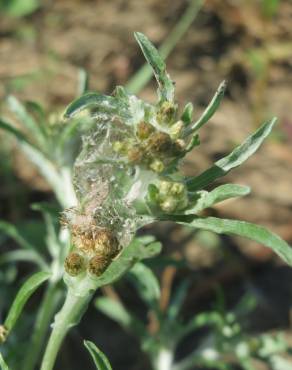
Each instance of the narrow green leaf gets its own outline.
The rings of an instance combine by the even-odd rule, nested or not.
[[[17,116],[19,120],[26,128],[32,137],[36,139],[37,143],[43,148],[46,144],[46,140],[45,133],[42,128],[34,119],[28,112],[25,107],[17,98],[13,96],[9,96],[8,99],[8,104],[12,112]]]
[[[91,108],[95,108],[102,112],[114,114],[123,115],[123,107],[121,103],[114,97],[104,95],[99,93],[89,92],[74,100],[66,109],[64,115],[65,118],[70,118],[84,110]]]
[[[193,105],[192,103],[188,103],[184,108],[181,118],[181,119],[187,127],[192,121],[193,111]]]
[[[277,119],[273,117],[273,119],[263,124],[256,132],[249,136],[247,138],[244,142],[233,150],[230,154],[216,162],[213,166],[198,176],[187,179],[186,183],[189,191],[196,191],[202,189],[211,183],[218,178],[223,176],[227,174],[230,170],[241,165],[245,161],[252,155],[253,155],[263,142],[265,138],[269,135]]]
[[[198,130],[206,123],[207,123],[214,114],[218,108],[224,96],[224,95],[226,88],[226,81],[223,81],[219,86],[214,96],[207,107],[204,111],[200,118],[186,131],[186,135],[187,135],[191,132],[197,131]]]
[[[47,264],[46,263],[40,255],[33,250],[15,250],[13,251],[4,253],[0,255],[0,265],[5,263],[16,262],[29,262],[37,264],[41,269],[43,269],[47,268]]]
[[[45,222],[46,228],[46,242],[48,250],[51,255],[54,259],[58,258],[60,254],[62,246],[59,239],[58,235],[58,231],[56,226],[58,223],[59,215],[61,210],[59,207],[55,207],[48,203],[43,202],[41,203],[33,203],[31,206],[32,209],[41,212],[43,216]]]
[[[250,187],[233,184],[226,184],[219,186],[210,192],[204,191],[198,192],[202,194],[196,202],[194,206],[184,212],[186,214],[196,214],[207,208],[211,207],[215,204],[231,198],[244,196],[250,193]]]
[[[160,295],[160,290],[159,283],[156,277],[150,268],[140,262],[134,265],[128,273],[128,276],[135,287],[138,293],[144,301],[144,302],[150,306],[156,305],[159,299]]]
[[[144,336],[146,332],[143,322],[138,319],[134,314],[126,309],[121,302],[116,301],[108,297],[100,297],[95,300],[95,307],[104,314],[108,317],[116,322],[125,329],[133,333],[139,337]]]
[[[85,69],[81,68],[80,67],[78,74],[78,85],[77,96],[83,95],[84,94],[88,91],[89,87],[89,77],[88,73]]]
[[[27,137],[19,130],[15,127],[9,123],[0,118],[0,128],[13,135],[17,140],[25,142],[29,144],[30,145],[32,145],[29,141]]]
[[[174,86],[173,82],[170,78],[166,71],[166,67],[165,63],[154,46],[145,35],[139,32],[135,32],[134,35],[147,61],[152,68],[156,79],[159,86],[160,98],[164,101],[168,101],[172,102],[174,99]]]
[[[30,297],[36,290],[41,284],[50,278],[51,274],[46,272],[38,272],[31,276],[24,284],[20,289],[16,296],[12,305],[8,313],[8,315],[4,323],[5,328],[10,332],[15,325],[27,301]]]
[[[84,344],[87,349],[89,352],[93,360],[97,370],[112,370],[112,368],[108,359],[103,352],[96,347],[95,344],[89,341],[84,341]]]
[[[209,217],[205,218],[196,218],[190,219],[186,222],[178,222],[201,229],[212,231],[219,234],[231,234],[241,236],[253,240],[270,248],[288,264],[292,266],[292,247],[277,235],[272,232],[261,226],[243,221],[225,219],[221,219],[213,217]]]
[[[161,250],[161,243],[157,242],[152,243],[146,246],[141,243],[138,239],[134,239],[122,252],[120,256],[115,260],[111,264],[107,270],[97,279],[97,287],[110,284],[117,280],[133,266],[137,262],[144,259],[153,257],[158,254]]]
[[[0,231],[1,231],[8,236],[13,239],[22,247],[26,249],[36,250],[37,248],[26,240],[26,239],[22,237],[22,236],[19,232],[15,226],[9,223],[4,221],[0,221]]]
[[[175,320],[177,317],[182,307],[184,301],[187,295],[188,287],[189,289],[190,281],[186,279],[185,278],[175,290],[173,297],[172,297],[167,311],[167,315],[170,320]]]
[[[29,141],[23,133],[14,127],[10,124],[0,119],[0,127],[11,134],[17,139],[19,143],[21,148],[30,161],[35,165],[46,180],[52,187],[55,192],[58,199],[60,203],[67,207],[72,205],[64,204],[64,185],[62,180],[54,164],[47,159],[44,155],[36,146],[29,142]]]
[[[1,353],[0,354],[0,370],[9,370],[9,368],[5,361],[4,360],[4,359]]]

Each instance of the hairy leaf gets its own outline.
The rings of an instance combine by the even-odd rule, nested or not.
[[[188,209],[183,213],[187,214],[196,214],[207,208],[211,207],[215,204],[231,198],[244,196],[250,193],[250,189],[249,187],[233,184],[226,184],[219,186],[210,192],[204,191],[201,192],[200,197],[192,208]]]
[[[46,263],[40,255],[33,250],[15,250],[13,251],[4,253],[0,255],[0,265],[4,263],[17,262],[29,262],[37,264],[41,269],[43,269],[47,268],[47,264]]]
[[[186,131],[186,135],[187,135],[191,132],[197,131],[198,130],[206,123],[207,123],[214,114],[218,108],[224,96],[224,95],[226,88],[226,81],[223,81],[219,86],[214,96],[207,107],[204,111],[200,118],[187,130]]]
[[[210,168],[202,173],[201,175],[187,179],[186,183],[189,190],[194,191],[202,189],[218,178],[223,176],[227,174],[230,170],[240,165],[256,152],[264,140],[270,133],[276,121],[276,118],[273,119],[264,124],[254,133],[248,137],[242,144],[237,147],[227,156],[223,158],[218,161]]]
[[[4,360],[2,355],[0,352],[0,369],[3,370],[9,370],[9,367],[8,366]]]
[[[96,347],[95,344],[89,341],[84,341],[84,344],[85,346],[88,350],[93,360],[97,370],[112,370],[112,368],[108,359],[103,352]]]
[[[206,218],[196,218],[190,219],[186,222],[182,222],[183,224],[195,227],[195,228],[207,230],[212,231],[219,234],[231,234],[241,236],[253,240],[270,248],[285,261],[288,265],[292,265],[292,247],[277,235],[272,232],[261,226],[250,223],[243,221],[225,219],[221,219],[213,217],[208,217]]]
[[[166,101],[174,101],[174,85],[172,81],[166,71],[166,67],[165,63],[154,46],[145,35],[139,32],[135,32],[134,35],[147,61],[151,66],[153,70],[154,74],[159,86],[159,91],[161,96],[161,100]]]
[[[8,315],[4,323],[5,328],[9,331],[14,327],[22,311],[25,304],[30,297],[36,290],[41,284],[50,278],[50,273],[44,272],[38,272],[30,277],[24,284],[20,289],[16,296],[12,305],[8,313]]]
[[[25,127],[30,134],[37,142],[40,146],[42,148],[44,148],[46,144],[46,134],[42,126],[37,123],[32,116],[28,112],[25,107],[17,98],[13,96],[9,96],[8,99],[8,104],[12,112],[17,116],[19,120]]]
[[[161,245],[158,241],[145,246],[138,239],[134,239],[122,252],[120,256],[115,260],[111,264],[107,270],[97,279],[97,285],[98,287],[109,284],[117,280],[133,266],[137,262],[144,259],[153,257],[161,251]]]
[[[0,221],[0,231],[2,232],[14,240],[22,247],[26,249],[36,250],[37,248],[29,242],[22,236],[14,225],[4,221]]]
[[[149,268],[143,263],[139,262],[134,265],[128,273],[128,276],[136,288],[137,292],[146,303],[151,306],[156,305],[159,299],[160,295],[160,289],[158,281],[156,277],[150,268]]]
[[[145,333],[145,328],[143,323],[131,312],[126,309],[121,302],[112,299],[108,297],[100,297],[95,300],[95,307],[104,314],[110,318],[115,321],[125,329],[133,333],[139,337],[144,336],[146,332]]]
[[[115,114],[123,116],[124,114],[124,107],[115,97],[109,96],[104,95],[99,93],[89,92],[74,100],[66,109],[64,116],[66,118],[70,118],[77,114],[86,109],[92,108],[96,108],[100,112],[104,113]]]

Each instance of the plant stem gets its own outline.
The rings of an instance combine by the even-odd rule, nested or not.
[[[24,359],[23,370],[33,370],[35,367],[44,344],[44,340],[57,305],[58,305],[61,296],[57,286],[56,282],[51,282],[48,286],[41,304],[41,306],[39,309],[30,344],[29,348],[33,349],[33,351],[28,351]]]
[[[166,348],[162,348],[159,352],[155,362],[154,367],[157,370],[171,370],[172,368],[173,361],[174,357],[173,351],[170,349]]]
[[[183,15],[160,47],[159,52],[163,59],[166,59],[171,52],[182,37],[188,29],[196,17],[203,4],[203,0],[191,0],[190,4]],[[126,85],[126,89],[131,93],[136,94],[148,83],[152,76],[152,70],[146,62],[141,68],[130,80]]]
[[[80,320],[87,308],[89,302],[95,290],[89,289],[85,290],[82,295],[76,295],[75,291],[71,287],[68,291],[66,299],[62,308],[55,318],[51,335],[44,355],[42,363],[41,370],[52,370],[54,366],[56,359],[58,353],[64,339],[69,329],[76,325]]]

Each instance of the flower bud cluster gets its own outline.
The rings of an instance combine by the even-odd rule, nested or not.
[[[67,257],[65,261],[65,269],[68,274],[72,276],[78,276],[86,271],[90,274],[96,277],[100,276],[107,268],[112,261],[120,252],[121,248],[113,230],[103,227],[99,227],[84,215],[79,215],[75,220],[74,224],[70,224],[72,238],[73,250]]]
[[[152,197],[151,201],[155,203],[155,204],[159,206],[160,210],[166,213],[173,213],[184,210],[188,205],[189,201],[188,197],[188,193],[186,187],[183,183],[177,182],[168,181],[162,180],[164,181],[159,181],[158,186],[154,186],[152,193]]]
[[[126,157],[127,162],[131,165],[137,165],[142,166],[157,173],[163,172],[171,162],[185,152],[186,143],[180,138],[184,128],[182,121],[176,121],[176,108],[175,104],[168,102],[164,102],[151,117],[151,119],[141,120],[135,127],[135,131],[133,137],[126,137],[119,141],[113,142],[113,150],[120,155]]]

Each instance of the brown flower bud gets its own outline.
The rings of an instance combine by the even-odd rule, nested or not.
[[[137,127],[137,134],[138,138],[142,140],[147,139],[154,130],[154,128],[151,124],[144,122],[140,122]]]
[[[67,257],[65,260],[65,262],[64,266],[67,273],[72,276],[77,276],[85,270],[85,260],[80,254],[73,252],[71,252]]]
[[[94,248],[95,252],[102,256],[106,258],[113,258],[119,253],[120,249],[119,243],[117,239],[111,230],[104,228],[103,229],[99,229],[96,235],[95,236],[95,244]]]
[[[6,340],[8,334],[8,330],[2,325],[0,325],[0,344],[4,343]]]
[[[174,121],[176,114],[177,108],[173,103],[169,102],[164,102],[161,106],[157,114],[157,120],[162,124],[170,124]]]
[[[144,154],[142,149],[138,147],[132,147],[134,148],[130,148],[128,152],[128,160],[132,163],[140,163],[143,159],[143,154]]]
[[[102,255],[98,255],[100,254],[96,255],[90,259],[88,269],[89,273],[95,276],[96,277],[100,276],[107,268],[109,265],[111,261],[112,260]]]
[[[149,137],[148,144],[148,150],[151,152],[159,154],[169,151],[172,147],[172,142],[170,137],[167,133],[161,132],[157,132],[153,134]]]

